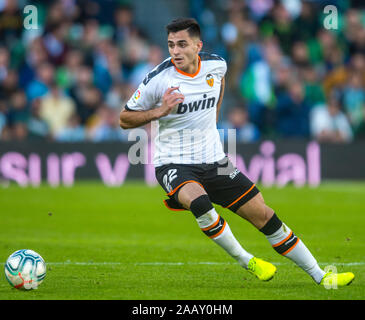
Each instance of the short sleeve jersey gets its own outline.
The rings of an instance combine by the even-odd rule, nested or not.
[[[219,133],[216,126],[217,103],[219,99],[222,79],[226,73],[227,67],[225,60],[217,55],[205,53],[199,53],[199,70],[194,74],[188,74],[176,68],[171,58],[165,60],[148,74],[125,106],[126,110],[137,111],[143,111],[153,109],[161,106],[164,93],[170,87],[179,87],[179,91],[185,96],[184,101],[175,107],[169,115],[159,118],[156,132],[153,162],[155,167],[170,163],[181,164],[193,164],[210,163],[221,160],[225,156]]]

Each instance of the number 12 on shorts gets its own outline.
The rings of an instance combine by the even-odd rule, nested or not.
[[[172,190],[171,183],[176,177],[177,179],[177,169],[169,169],[167,173],[168,174],[165,174],[163,178],[163,182],[168,192],[171,192]]]

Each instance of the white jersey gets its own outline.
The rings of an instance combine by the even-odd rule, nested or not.
[[[153,162],[155,167],[170,163],[181,164],[192,164],[211,163],[220,160],[225,157],[219,133],[216,126],[217,104],[219,98],[222,79],[226,73],[227,67],[225,60],[217,55],[200,53],[198,71],[194,74],[188,74],[176,68],[171,58],[166,59],[149,73],[125,106],[126,110],[137,111],[144,111],[162,106],[162,98],[167,89],[171,87],[179,87],[179,91],[185,96],[184,102],[176,106],[169,115],[162,117],[158,120],[156,132]]]

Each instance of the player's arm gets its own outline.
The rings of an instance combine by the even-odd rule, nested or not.
[[[120,127],[124,129],[130,129],[142,126],[154,120],[157,120],[160,116],[160,111],[158,107],[157,109],[155,109],[144,111],[130,111],[125,109],[121,111],[119,121]]]
[[[180,93],[173,93],[174,90],[178,89],[178,87],[172,87],[167,89],[162,99],[162,105],[158,108],[142,111],[131,111],[125,109],[121,111],[119,121],[121,128],[126,129],[130,129],[142,126],[152,121],[160,118],[169,114],[174,107],[178,104],[184,101],[184,96]]]
[[[216,122],[218,123],[219,114],[221,106],[223,99],[225,87],[225,78],[223,77],[221,81],[221,85],[219,98],[217,104],[217,111]]]

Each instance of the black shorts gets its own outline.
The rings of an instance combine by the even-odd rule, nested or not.
[[[238,208],[259,193],[259,191],[253,182],[237,169],[226,156],[223,160],[210,164],[168,164],[155,168],[156,177],[159,183],[165,190],[169,199],[164,201],[165,205],[172,210],[185,210],[178,201],[177,195],[181,187],[185,184],[191,182],[197,183],[204,188],[209,197],[212,202],[230,210],[236,212]]]

